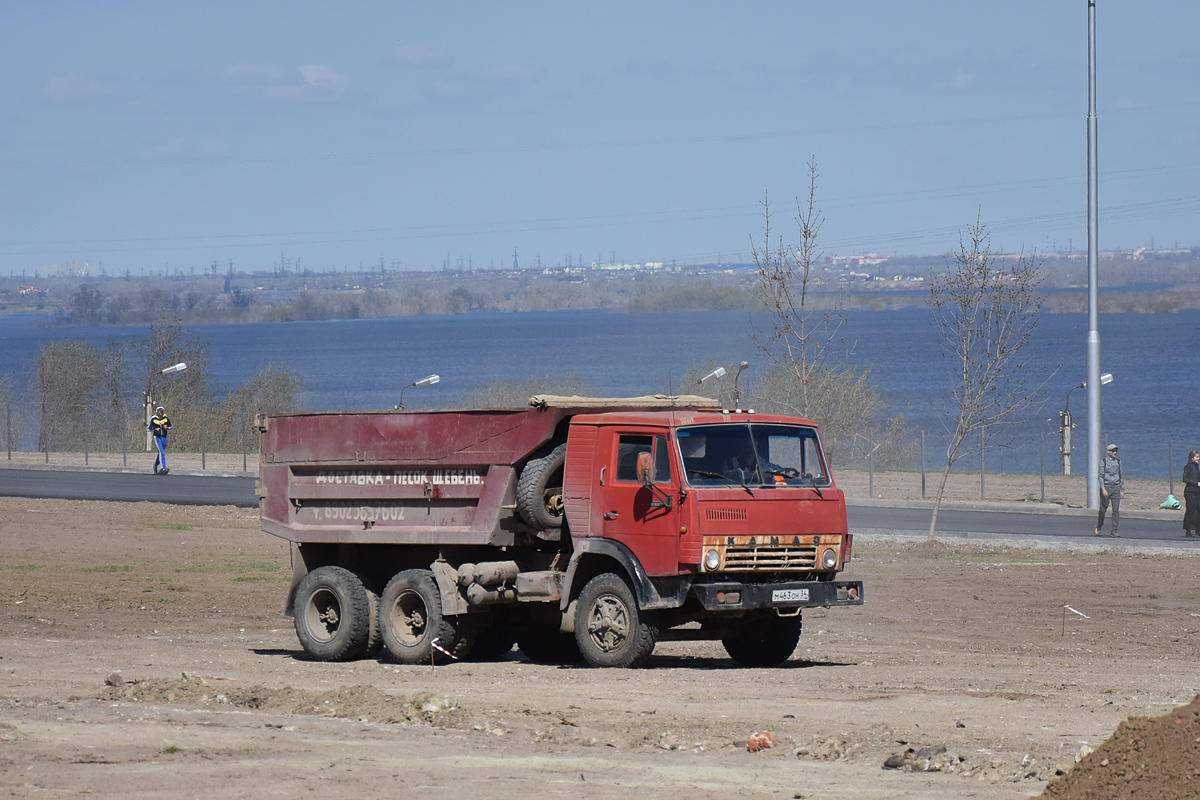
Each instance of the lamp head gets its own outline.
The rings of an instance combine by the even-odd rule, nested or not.
[[[187,365],[186,362],[181,362],[160,370],[162,374],[167,374],[177,372],[181,372],[187,369]]]
[[[726,369],[722,366],[715,369],[698,380],[697,385],[701,384],[712,378],[718,378],[726,375]]]
[[[440,382],[440,376],[436,374],[432,374],[413,383],[414,386],[423,386],[435,384]]]

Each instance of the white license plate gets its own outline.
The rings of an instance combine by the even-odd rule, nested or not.
[[[809,599],[809,589],[784,589],[782,590],[774,590],[772,593],[772,602],[807,602]]]

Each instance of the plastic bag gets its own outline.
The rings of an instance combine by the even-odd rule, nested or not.
[[[1160,504],[1160,508],[1173,510],[1177,510],[1181,508],[1180,502],[1175,498],[1173,494],[1168,494],[1167,500]]]

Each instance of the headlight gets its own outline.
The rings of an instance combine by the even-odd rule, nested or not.
[[[705,555],[704,563],[707,570],[714,571],[719,567],[720,561],[720,556],[717,550],[711,548]]]
[[[834,549],[830,548],[825,550],[822,555],[822,566],[826,569],[832,569],[836,567],[837,561],[837,555]]]

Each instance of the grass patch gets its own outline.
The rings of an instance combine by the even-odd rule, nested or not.
[[[94,567],[83,568],[79,571],[86,573],[127,573],[133,571],[133,567],[124,565],[107,565]]]
[[[172,744],[162,749],[160,752],[164,754],[175,754],[180,752],[180,748],[176,745]]]
[[[45,565],[31,564],[23,564],[21,565],[9,565],[7,568],[15,570],[26,571],[31,571],[43,569]]]
[[[189,531],[193,529],[192,525],[177,523],[155,523],[147,526],[148,528],[158,530]]]

